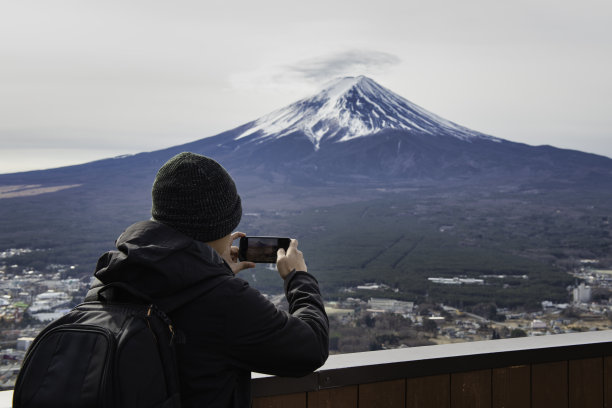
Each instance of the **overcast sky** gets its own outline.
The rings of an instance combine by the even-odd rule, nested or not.
[[[4,0],[0,4],[0,173],[53,167],[177,145],[226,131],[316,92],[329,80],[340,76],[367,75],[384,86],[428,110],[464,126],[505,139],[535,145],[546,144],[612,156],[612,2],[608,0],[556,1],[437,0],[427,1],[394,0],[222,1]]]

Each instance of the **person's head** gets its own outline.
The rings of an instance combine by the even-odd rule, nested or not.
[[[160,168],[155,179],[152,190],[152,216],[154,220],[169,226],[196,240],[204,242],[214,241],[227,236],[236,228],[240,221],[242,214],[241,199],[237,192],[235,184],[231,177],[221,165],[212,159],[195,153],[183,152],[173,157]]]

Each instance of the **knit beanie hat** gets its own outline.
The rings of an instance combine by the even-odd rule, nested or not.
[[[242,214],[241,199],[237,192],[235,184],[231,177],[221,165],[208,157],[188,152],[184,152],[175,156],[163,165],[158,172],[152,188],[152,213],[153,219],[169,226],[199,241],[206,242],[213,241],[229,234],[236,228],[240,221]]]

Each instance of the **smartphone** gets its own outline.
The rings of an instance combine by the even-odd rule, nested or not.
[[[248,236],[240,238],[238,257],[240,261],[248,261],[256,263],[276,263],[277,255],[278,248],[288,249],[290,242],[290,238],[280,237]]]

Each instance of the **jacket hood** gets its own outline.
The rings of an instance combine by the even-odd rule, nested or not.
[[[159,304],[165,304],[165,309],[177,307],[210,290],[223,281],[232,277],[233,273],[225,261],[214,249],[202,242],[197,241],[170,227],[152,220],[133,224],[122,233],[116,241],[117,250],[105,253],[98,261],[94,275],[96,280],[92,286],[92,291],[105,284],[122,283],[138,289],[142,293],[154,299]]]

